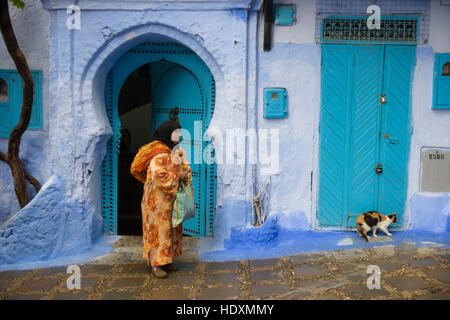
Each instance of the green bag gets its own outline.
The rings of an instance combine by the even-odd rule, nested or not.
[[[173,206],[172,211],[172,229],[178,226],[187,220],[195,217],[194,189],[193,184],[184,184],[181,180],[179,186]]]

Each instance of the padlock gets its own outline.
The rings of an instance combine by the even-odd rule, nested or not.
[[[381,174],[383,171],[382,164],[377,164],[376,168],[376,172],[377,174]]]

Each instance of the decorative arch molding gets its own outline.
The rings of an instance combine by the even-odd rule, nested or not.
[[[80,85],[80,100],[88,103],[93,100],[93,95],[92,88],[100,81],[104,83],[108,72],[118,59],[129,50],[141,43],[152,40],[152,37],[160,35],[170,38],[178,42],[192,50],[206,65],[215,78],[217,91],[225,87],[224,80],[224,75],[219,65],[210,52],[192,36],[182,32],[175,28],[170,26],[158,24],[146,24],[133,27],[123,30],[115,35],[94,53],[81,74]],[[216,103],[220,104],[220,97],[217,97]]]
[[[104,91],[107,77],[110,70],[127,52],[142,43],[155,41],[160,41],[164,38],[171,41],[177,42],[191,50],[202,60],[204,67],[208,68],[215,81],[215,109],[219,108],[225,104],[225,85],[224,74],[213,56],[197,39],[170,26],[158,24],[147,24],[129,28],[116,34],[93,54],[79,74],[78,90],[76,84],[74,90],[74,97],[75,105],[79,105],[80,111],[74,113],[75,126],[81,129],[83,135],[87,138],[76,142],[76,167],[82,168],[82,181],[84,185],[82,189],[82,197],[90,203],[89,207],[95,212],[100,212],[102,207],[101,185],[102,162],[106,152],[107,142],[114,133],[107,116]],[[198,68],[203,64],[197,64],[194,68]],[[132,67],[139,68],[138,64]]]

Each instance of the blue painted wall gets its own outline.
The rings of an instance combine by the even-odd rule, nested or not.
[[[26,56],[30,69],[43,71],[42,86],[43,130],[39,131],[26,131],[22,137],[20,152],[19,154],[23,162],[24,167],[42,184],[51,177],[51,172],[50,166],[47,161],[48,143],[48,109],[49,99],[48,72],[50,63],[49,56],[49,39],[48,32],[50,20],[50,15],[43,8],[42,3],[38,0],[27,1],[26,9],[22,10],[12,7],[10,9],[10,14],[12,18],[12,22],[18,42]],[[0,224],[17,212],[20,208],[14,192],[12,176],[9,166],[0,160]],[[15,65],[6,49],[4,42],[0,39],[0,69],[16,69]],[[6,153],[8,149],[8,139],[0,138],[0,151]],[[35,189],[31,185],[27,184],[27,191],[31,198],[35,195]]]
[[[0,161],[0,224],[2,247],[2,263],[48,259],[67,254],[77,254],[92,247],[100,236],[99,225],[101,208],[100,169],[106,150],[106,144],[112,133],[104,108],[104,87],[106,74],[124,52],[143,41],[157,41],[167,37],[191,48],[206,64],[216,79],[216,109],[208,131],[216,146],[220,145],[220,133],[230,128],[280,130],[280,163],[270,169],[266,166],[252,164],[250,160],[259,158],[248,150],[243,164],[237,163],[243,156],[234,153],[235,165],[218,163],[218,181],[216,231],[214,239],[202,239],[199,248],[206,250],[230,250],[242,241],[271,246],[294,239],[296,234],[316,228],[317,183],[318,179],[318,131],[320,108],[320,67],[321,47],[314,40],[315,2],[307,0],[275,1],[279,3],[295,3],[297,7],[297,24],[291,27],[273,26],[272,51],[262,52],[263,24],[258,11],[261,1],[248,1],[185,3],[139,1],[121,3],[121,10],[110,10],[101,0],[79,1],[82,11],[82,26],[80,30],[69,30],[66,26],[66,1],[33,0],[23,12],[19,11],[13,16],[14,27],[32,69],[43,70],[43,88],[44,130],[37,132],[26,132],[21,147],[21,155],[27,169],[43,184],[49,185],[26,208],[19,210],[13,190],[9,168]],[[450,135],[444,135],[450,122],[450,110],[431,110],[434,52],[450,52],[450,42],[446,34],[450,7],[441,7],[438,1],[431,1],[430,44],[417,47],[413,86],[412,123],[414,130],[412,135],[408,169],[407,229],[416,230],[448,231],[448,194],[421,194],[419,190],[421,147],[450,147]],[[262,91],[266,87],[286,87],[288,92],[288,119],[263,119]],[[253,227],[252,201],[255,182],[263,186],[272,173],[268,223],[260,228]],[[2,41],[0,41],[0,69],[14,68]],[[7,141],[0,138],[0,151],[7,151]],[[23,240],[31,245],[24,254],[20,252]],[[27,215],[32,216],[43,225],[24,219]],[[260,140],[257,151],[264,150]],[[30,239],[22,238],[24,234],[32,235]],[[52,202],[51,198],[60,199],[59,203]],[[28,186],[31,196],[34,188]]]

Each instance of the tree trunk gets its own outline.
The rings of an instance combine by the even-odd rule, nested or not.
[[[28,64],[25,57],[18,44],[11,22],[8,5],[8,0],[0,0],[0,28],[4,41],[9,53],[13,60],[22,79],[23,87],[23,102],[21,108],[20,118],[18,123],[11,133],[8,142],[8,155],[0,153],[0,159],[8,163],[11,169],[14,182],[14,188],[20,207],[23,208],[30,200],[26,191],[25,178],[31,182],[38,192],[40,188],[39,182],[25,171],[21,160],[19,156],[21,137],[28,127],[31,116],[34,91],[34,84]]]

